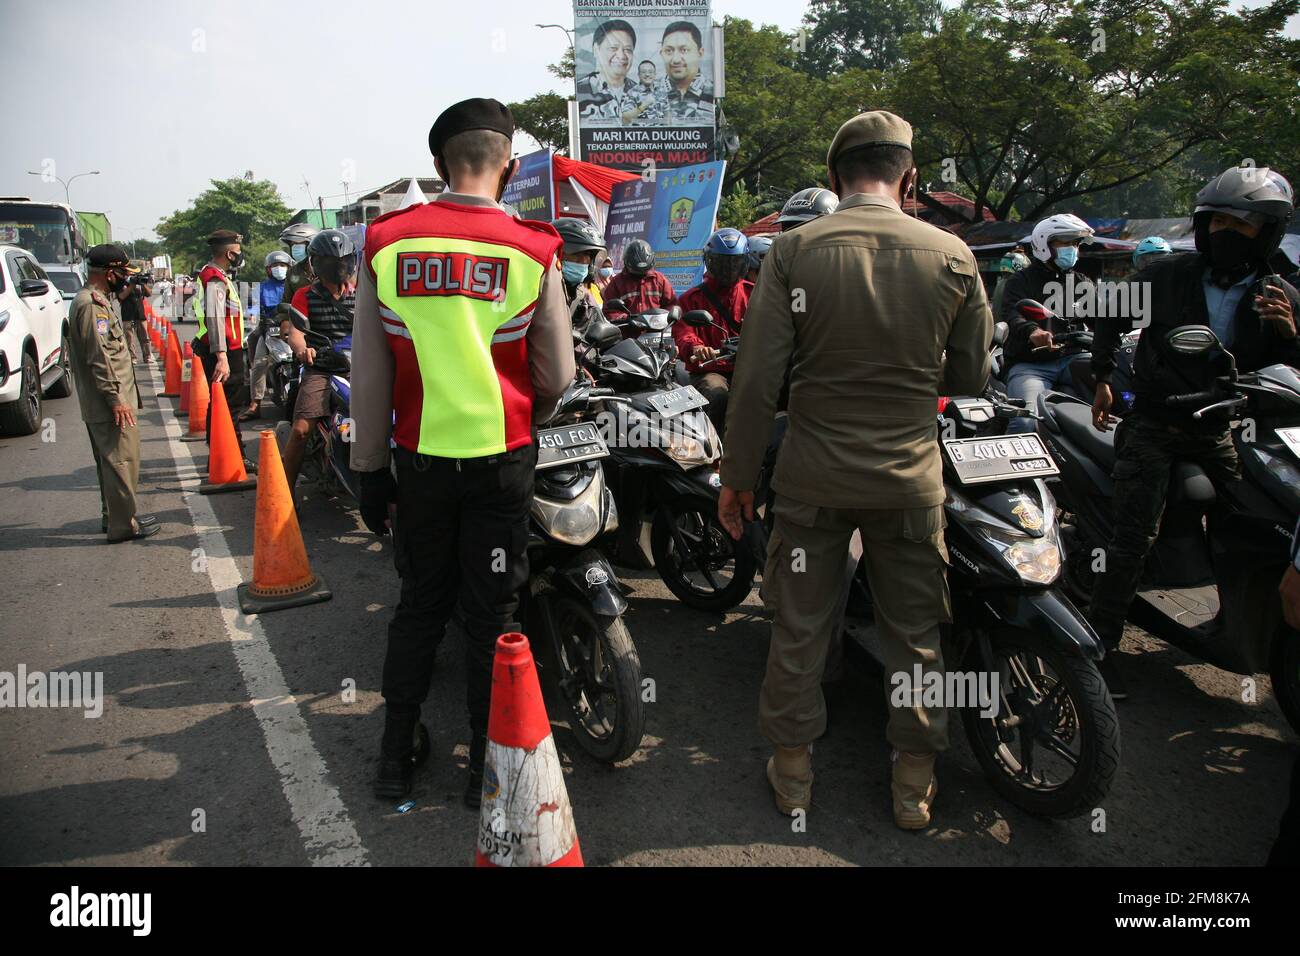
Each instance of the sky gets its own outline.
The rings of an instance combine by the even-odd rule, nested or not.
[[[478,0],[474,3],[393,0],[289,2],[285,0],[177,0],[112,4],[82,0],[0,0],[0,61],[7,68],[5,149],[0,152],[0,195],[62,201],[63,186],[26,173],[47,170],[65,179],[95,169],[100,175],[79,177],[69,186],[73,208],[107,212],[117,240],[152,238],[157,220],[189,204],[212,180],[252,173],[275,183],[291,209],[312,205],[321,193],[327,206],[342,206],[345,188],[354,197],[405,175],[434,176],[427,145],[427,131],[440,109],[463,98],[489,95],[507,103],[547,90],[572,92],[545,68],[561,58],[569,39],[558,29],[537,29],[537,23],[573,24],[570,0]],[[729,14],[794,30],[808,5],[800,0],[713,0],[716,21]],[[259,115],[252,108],[260,96],[266,105]],[[515,149],[530,148],[520,135]]]

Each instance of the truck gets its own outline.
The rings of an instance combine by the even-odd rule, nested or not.
[[[34,201],[27,197],[0,197],[0,243],[16,246],[30,253],[67,300],[73,297],[87,279],[86,251],[88,247],[86,232],[80,215],[65,203]],[[107,219],[99,213],[99,218],[107,230]]]

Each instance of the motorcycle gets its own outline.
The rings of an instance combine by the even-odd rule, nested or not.
[[[1053,496],[1045,481],[1058,473],[1054,460],[1035,435],[1004,435],[1007,421],[1035,414],[991,386],[982,397],[940,398],[938,417],[946,496],[944,501],[952,623],[943,629],[942,650],[947,670],[996,677],[997,707],[960,706],[961,718],[971,749],[993,788],[1011,803],[1032,814],[1050,817],[1076,816],[1097,806],[1112,786],[1120,761],[1120,733],[1114,703],[1096,666],[1105,653],[1097,636],[1059,585],[1064,557]],[[856,645],[882,664],[865,561],[860,561],[850,584],[846,630]],[[779,423],[763,472],[769,479],[783,432]],[[766,502],[762,537],[771,534],[771,488],[755,497]],[[1005,342],[1005,326],[994,338],[995,348]]]
[[[267,391],[281,412],[281,417],[285,420],[291,420],[292,406],[290,399],[291,388],[298,378],[298,372],[291,348],[281,337],[278,327],[270,327],[266,333],[265,344],[271,359],[267,372]]]
[[[287,308],[304,323],[303,333],[309,346],[316,350],[313,368],[329,373],[329,415],[312,422],[301,468],[301,477],[317,485],[329,495],[347,495],[359,501],[359,487],[356,475],[351,469],[349,452],[352,426],[350,415],[350,386],[351,336],[337,342],[306,327],[307,321],[297,309]],[[292,427],[293,409],[302,376],[306,370],[305,366],[300,368],[286,395],[286,418],[276,425],[277,442],[282,452]]]
[[[685,604],[700,610],[721,613],[737,605],[749,594],[758,568],[749,549],[734,543],[716,518],[720,484],[715,467],[721,456],[721,443],[705,412],[708,402],[693,386],[678,384],[676,346],[670,330],[672,313],[657,311],[630,316],[628,320],[638,337],[624,339],[618,328],[602,318],[592,321],[578,343],[579,362],[596,383],[611,392],[602,399],[603,421],[610,453],[605,470],[624,522],[616,546],[617,560],[630,567],[654,567],[670,591]]]
[[[610,454],[595,423],[586,415],[593,404],[610,395],[583,382],[570,387],[551,421],[537,433],[538,456],[528,542],[530,577],[520,611],[533,640],[542,684],[568,715],[577,744],[592,757],[610,764],[626,759],[640,747],[645,721],[638,654],[621,616],[628,606],[615,572],[595,542],[617,530],[619,519],[614,497],[605,484],[602,462]]]
[[[1169,405],[1195,409],[1193,419],[1228,411],[1234,440],[1243,468],[1242,480],[1217,489],[1200,467],[1190,462],[1174,463],[1160,533],[1147,559],[1137,597],[1130,606],[1129,620],[1157,637],[1220,668],[1243,675],[1269,672],[1277,700],[1292,727],[1300,731],[1300,635],[1283,621],[1277,585],[1290,561],[1292,534],[1300,508],[1300,376],[1288,366],[1275,365],[1250,374],[1237,374],[1235,360],[1208,327],[1187,325],[1165,333],[1170,347],[1185,355],[1202,355],[1222,371],[1211,389],[1168,397]],[[1070,557],[1066,566],[1067,589],[1080,601],[1092,593],[1096,555],[1103,556],[1113,532],[1111,472],[1115,464],[1114,432],[1093,429],[1091,404],[1058,392],[1040,395],[1038,433],[1061,465],[1061,504]]]
[[[1091,351],[1095,334],[1080,322],[1062,319],[1040,302],[1030,299],[1023,299],[1016,303],[1017,310],[1023,317],[1046,327],[1052,326],[1068,330],[1053,336],[1053,345],[1033,350],[1040,354],[1056,353],[1068,348],[1076,347],[1083,350],[1071,360],[1069,367],[1069,382],[1059,390],[1092,404],[1095,395],[1096,379],[1091,367]],[[1113,398],[1112,413],[1121,417],[1130,411],[1135,397],[1132,384],[1134,356],[1141,330],[1132,330],[1121,334],[1111,381]]]

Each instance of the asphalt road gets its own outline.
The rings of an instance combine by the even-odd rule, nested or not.
[[[0,671],[102,671],[106,701],[98,719],[67,709],[0,709],[0,864],[465,864],[472,856],[478,817],[460,804],[467,744],[460,643],[454,635],[444,643],[424,719],[433,733],[434,756],[416,777],[415,809],[404,814],[369,793],[383,721],[379,686],[387,623],[398,594],[389,547],[365,532],[349,503],[307,493],[300,517],[313,567],[335,591],[331,602],[249,619],[234,610],[233,585],[251,577],[254,492],[199,497],[191,448],[205,467],[203,445],[182,447],[167,436],[172,406],[146,380],[140,507],[159,516],[163,531],[150,541],[108,546],[100,534],[95,471],[75,398],[46,402],[56,439],[0,437],[0,543],[6,587],[0,626]],[[1296,745],[1262,677],[1259,703],[1242,703],[1239,680],[1132,630],[1126,640],[1124,662],[1134,696],[1120,706],[1122,769],[1105,803],[1105,832],[1094,832],[1093,818],[1038,820],[1003,802],[986,783],[955,722],[953,749],[941,759],[935,826],[919,834],[903,834],[891,824],[881,678],[858,663],[829,691],[831,730],[816,748],[815,804],[802,833],[774,811],[763,773],[768,747],[755,728],[757,694],[766,658],[768,625],[756,595],[725,619],[684,608],[651,574],[628,572],[631,608],[626,621],[655,690],[642,751],[617,768],[597,764],[576,749],[563,726],[554,727],[583,852],[588,865],[1083,864],[1259,864],[1274,838]],[[354,680],[355,700],[342,692]]]

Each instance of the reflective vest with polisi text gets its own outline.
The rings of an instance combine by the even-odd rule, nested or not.
[[[383,215],[368,227],[364,261],[375,281],[381,323],[395,360],[393,395],[395,443],[411,452],[443,458],[478,458],[502,453],[531,443],[533,396],[526,338],[547,268],[554,268],[562,241],[547,223],[517,220],[498,208],[437,201]]]
[[[204,298],[206,284],[214,280],[223,281],[227,289],[225,338],[227,350],[232,352],[243,348],[244,319],[242,305],[237,289],[231,279],[220,270],[212,266],[207,266],[199,272],[197,279],[198,288],[193,301],[194,312],[198,323],[198,331],[197,338],[207,343],[207,329]]]

